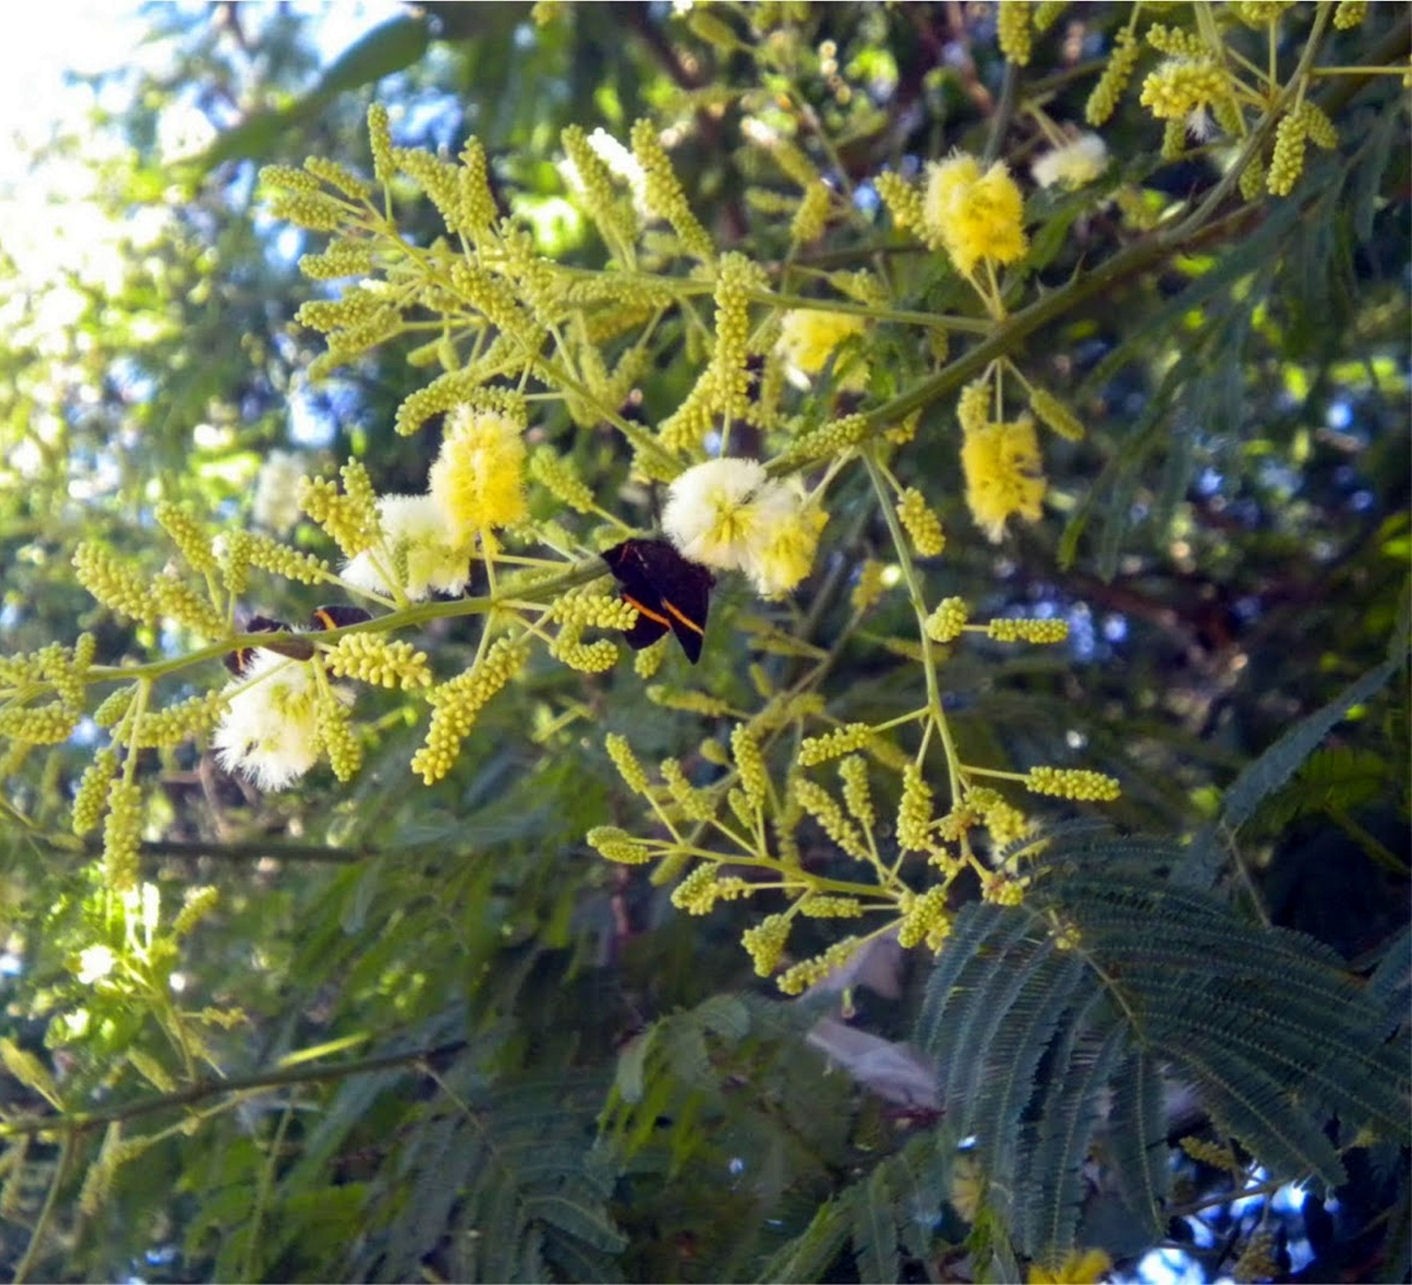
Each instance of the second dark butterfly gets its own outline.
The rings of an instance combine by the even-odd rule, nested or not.
[[[670,630],[675,635],[690,662],[695,664],[701,656],[714,577],[707,568],[682,556],[667,539],[632,538],[607,550],[601,555],[621,588],[621,597],[639,611],[636,623],[624,635],[632,649],[639,650],[659,640]]]

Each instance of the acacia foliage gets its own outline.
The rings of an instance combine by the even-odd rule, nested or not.
[[[677,917],[655,885],[604,869],[581,836],[628,813],[597,732],[628,731],[643,758],[689,754],[721,728],[700,713],[653,704],[634,680],[540,673],[490,706],[449,779],[430,792],[405,784],[417,733],[391,704],[352,786],[314,777],[291,796],[254,797],[186,749],[162,755],[142,874],[160,894],[141,967],[118,986],[84,982],[81,954],[111,927],[95,915],[92,854],[63,833],[64,800],[91,752],[78,743],[35,755],[14,777],[4,868],[18,973],[12,977],[5,1242],[7,1262],[32,1274],[250,1277],[728,1278],[1020,1271],[1014,1252],[1048,1258],[1078,1240],[1124,1256],[1145,1245],[1112,1233],[1111,1200],[1171,1212],[1158,1084],[1202,1053],[1242,1064],[1243,1083],[1203,1101],[1191,1135],[1225,1147],[1227,1130],[1285,1179],[1317,1174],[1372,1223],[1408,1198],[1379,1077],[1405,1006],[1405,937],[1376,909],[1405,887],[1405,686],[1394,612],[1407,549],[1405,442],[1405,98],[1395,80],[1345,79],[1325,91],[1343,143],[1316,156],[1289,198],[1231,205],[1198,244],[1143,259],[1028,337],[1026,365],[1062,387],[1088,432],[1050,462],[1060,504],[1001,551],[959,540],[934,578],[1003,610],[1048,603],[1093,630],[1063,661],[961,650],[945,671],[954,724],[972,759],[1008,766],[1058,760],[1066,734],[1127,787],[1118,822],[1171,836],[1202,829],[1189,853],[1146,851],[1130,903],[1105,918],[1115,875],[1040,884],[1095,945],[1090,959],[1008,928],[1016,911],[970,906],[942,969],[977,969],[974,991],[953,992],[918,961],[857,1002],[869,1030],[901,1038],[925,993],[920,1043],[964,1072],[940,1088],[948,1119],[893,1111],[825,1066],[800,1038],[812,1011],[730,996],[755,989],[736,944],[747,916]],[[746,95],[770,92],[815,163],[841,185],[960,146],[1023,161],[1041,145],[1024,103],[1076,122],[1121,15],[1074,6],[1017,70],[998,55],[987,10],[865,6],[778,9],[792,64],[764,71],[748,52],[755,20],[728,5],[671,17],[643,6],[567,8],[538,28],[509,5],[399,19],[288,102],[289,31],[262,32],[246,110],[193,168],[147,285],[135,273],[117,311],[87,314],[61,355],[12,344],[8,435],[23,441],[29,409],[66,410],[37,477],[6,496],[8,642],[18,651],[94,626],[105,660],[151,640],[90,610],[63,569],[71,544],[99,533],[157,569],[166,556],[137,535],[152,478],[168,498],[237,506],[260,452],[282,440],[290,376],[314,354],[307,335],[282,329],[301,299],[242,192],[242,158],[297,163],[310,150],[366,167],[356,126],[370,80],[436,143],[480,136],[499,192],[567,262],[597,261],[593,234],[566,211],[553,159],[560,126],[654,116],[681,136],[672,158],[711,233],[767,262],[786,254],[779,181],[740,140]],[[1050,290],[1143,241],[1143,227],[1099,199],[1132,184],[1149,210],[1190,211],[1219,179],[1218,159],[1195,145],[1164,161],[1159,130],[1130,95],[1105,134],[1116,165],[1097,193],[1031,197],[1031,251],[1015,279]],[[799,647],[829,647],[851,575],[887,536],[857,497],[834,521],[855,524],[807,595],[775,615],[727,588],[699,686],[735,706],[748,706],[753,642],[782,686]],[[397,343],[340,376],[331,459],[358,452],[386,491],[426,474],[426,443],[392,436],[393,409],[422,379]],[[822,688],[834,717],[873,723],[919,703],[903,604],[883,601]],[[948,407],[924,418],[911,465],[952,531],[967,529]],[[869,253],[898,256],[916,311],[958,309],[963,292],[940,258],[904,245],[878,214]],[[1329,62],[1382,66],[1400,56],[1398,14],[1374,11],[1361,27],[1329,38]],[[1337,1053],[1311,1018],[1350,982],[1347,968],[1371,978],[1339,1041],[1364,1061],[1309,1093]],[[868,351],[889,396],[932,359],[903,328],[881,327]],[[622,456],[562,416],[543,428],[597,483],[620,477]],[[684,335],[642,379],[648,406],[674,406],[693,378]],[[82,511],[67,501],[115,432],[127,433],[119,485]],[[1249,1173],[1245,1152],[1177,1175],[1187,1205]],[[180,33],[201,88],[240,48],[214,31]],[[954,1147],[979,1119],[985,1175],[1019,1180],[1010,1195],[967,1201],[973,1156]],[[1389,1248],[1349,1217],[1316,1247],[1332,1264]],[[220,903],[186,933],[163,932],[189,885],[218,887]],[[1384,1132],[1342,1171],[1322,1116]],[[1302,1000],[1263,989],[1274,950],[1313,975]],[[1106,1083],[1112,1083],[1111,1179],[1088,1183]],[[160,168],[139,149],[124,199],[151,200]],[[449,673],[472,641],[454,625],[430,633]],[[1282,923],[1323,937],[1342,957],[1259,926],[1272,907]],[[1147,969],[1112,987],[1109,950],[1136,952]],[[1281,28],[1292,58],[1317,17],[1307,5]],[[1110,1002],[1133,991],[1154,1005],[1151,1031]],[[87,410],[66,357],[110,390]],[[947,1045],[961,1003],[987,1038]],[[1252,1014],[1278,1030],[1253,1053],[1241,1043]],[[1167,869],[1220,897],[1160,891]],[[1299,1132],[1261,1131],[1276,1106]]]

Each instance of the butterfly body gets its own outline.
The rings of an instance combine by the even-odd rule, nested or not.
[[[344,605],[329,605],[316,608],[311,615],[310,622],[314,630],[325,631],[359,624],[371,619],[371,614],[360,608]],[[315,648],[312,643],[298,639],[292,639],[271,645],[267,649],[296,660],[307,661],[314,655]],[[245,625],[245,633],[293,633],[290,624],[263,615],[255,615]],[[254,657],[257,648],[247,646],[228,653],[223,660],[227,669],[238,677],[245,673]]]
[[[708,569],[682,556],[670,542],[664,539],[632,538],[607,550],[601,555],[621,588],[621,597],[639,611],[636,623],[625,634],[627,643],[635,650],[646,648],[670,631],[676,636],[690,662],[695,664],[701,656],[714,577]]]

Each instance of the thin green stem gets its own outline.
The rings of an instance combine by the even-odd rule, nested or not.
[[[68,1138],[115,1122],[188,1106],[216,1096],[235,1095],[242,1096],[284,1086],[340,1080],[353,1076],[414,1065],[420,1062],[457,1053],[467,1046],[464,1040],[445,1045],[349,1061],[329,1067],[305,1066],[267,1071],[246,1076],[199,1082],[168,1094],[139,1098],[90,1110],[48,1115],[24,1115],[0,1122],[0,1139],[63,1131]]]
[[[926,625],[928,613],[921,583],[911,556],[909,543],[889,494],[887,481],[873,451],[868,448],[860,453],[894,544],[894,549],[916,618],[927,692],[929,717],[928,727],[934,727],[941,739],[946,757],[952,800],[960,799],[959,759],[943,709],[937,671],[937,661]]]
[[[57,1207],[58,1195],[72,1162],[75,1132],[70,1130],[64,1133],[59,1157],[52,1180],[24,1253],[12,1277],[16,1285],[24,1281],[34,1266]]]

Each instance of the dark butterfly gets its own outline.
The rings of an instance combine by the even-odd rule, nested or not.
[[[637,622],[625,633],[626,641],[636,651],[650,645],[672,630],[690,662],[695,664],[701,656],[714,577],[708,569],[683,557],[668,540],[633,538],[608,549],[601,555],[621,587],[621,597],[639,612]]]
[[[371,618],[371,614],[360,608],[343,605],[329,605],[316,608],[310,616],[311,629],[322,631],[337,629],[365,622]],[[312,657],[315,649],[310,642],[294,638],[271,644],[267,649],[296,660],[306,661]],[[246,646],[226,654],[224,664],[235,676],[241,676],[248,670],[257,648]],[[287,623],[258,614],[249,620],[245,627],[245,633],[287,633],[292,629]]]

